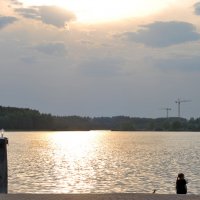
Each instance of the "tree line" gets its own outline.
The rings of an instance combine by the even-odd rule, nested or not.
[[[168,118],[158,118],[154,119],[150,118],[143,118],[123,116],[103,117],[94,117],[68,116],[56,116],[49,114],[44,114],[32,109],[26,108],[6,107],[0,106],[0,129],[2,128],[6,130],[16,130],[14,131],[23,130],[55,130],[74,131],[99,130],[103,130],[126,131],[200,131],[200,118],[195,118],[187,119],[174,117]]]

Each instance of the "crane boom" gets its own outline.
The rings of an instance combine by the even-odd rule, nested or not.
[[[180,119],[180,107],[181,103],[190,102],[192,101],[190,100],[182,100],[179,98],[174,102],[178,104],[178,116]]]

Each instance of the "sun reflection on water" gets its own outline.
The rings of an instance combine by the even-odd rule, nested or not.
[[[55,150],[56,149],[59,150],[59,155],[61,152],[65,154],[72,155],[77,158],[83,157],[87,152],[89,149],[90,151],[92,147],[93,148],[96,143],[100,138],[103,133],[101,131],[97,131],[81,132],[75,131],[77,132],[56,132],[52,133],[48,136],[52,145],[56,146]]]
[[[84,132],[40,132],[18,133],[8,133],[10,145],[8,149],[9,173],[9,193],[99,193],[122,192],[152,192],[155,188],[160,193],[174,193],[174,181],[179,171],[187,172],[187,177],[189,177],[189,193],[199,193],[199,184],[200,180],[197,175],[200,170],[200,167],[198,162],[200,146],[200,137],[198,133],[165,133],[129,132],[95,131],[86,131]]]
[[[85,132],[55,132],[48,135],[49,141],[52,146],[52,149],[54,149],[52,159],[54,159],[55,168],[55,174],[59,174],[62,178],[57,178],[57,184],[61,186],[60,188],[60,192],[73,192],[69,190],[73,184],[75,186],[73,190],[79,192],[83,188],[88,188],[88,192],[93,189],[94,184],[95,176],[96,178],[95,171],[95,160],[98,155],[98,147],[101,146],[100,144],[102,137],[106,132],[104,131],[89,131]]]

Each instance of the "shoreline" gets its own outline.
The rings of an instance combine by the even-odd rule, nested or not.
[[[20,193],[14,194],[11,193],[7,194],[0,194],[0,200],[19,200],[17,199],[24,200],[58,200],[56,199],[63,200],[198,200],[200,199],[200,195],[188,194],[184,195],[170,194],[157,194],[137,193],[100,193],[94,194],[96,193],[80,194],[42,194]]]

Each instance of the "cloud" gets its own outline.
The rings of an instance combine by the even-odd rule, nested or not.
[[[36,58],[33,56],[24,56],[20,58],[22,59],[21,60],[25,63],[29,65],[36,64],[37,62]]]
[[[159,22],[159,21],[147,25],[141,26],[141,30],[140,28],[138,32],[126,32],[120,35],[120,37],[127,39],[129,41],[134,41],[136,42],[145,44],[147,46],[154,47],[158,47],[160,48],[183,43],[198,40],[200,39],[200,35],[196,30],[196,29],[193,24],[192,24],[185,22],[174,21],[164,22]]]
[[[105,77],[111,76],[118,75],[122,73],[122,67],[124,62],[123,59],[117,58],[112,58],[108,57],[106,58],[98,58],[92,59],[86,62],[81,65],[81,71],[85,74],[92,76]]]
[[[163,70],[174,70],[182,72],[200,72],[200,58],[197,56],[193,56],[191,57],[175,57],[167,59],[160,59],[157,61],[155,63],[156,66]]]
[[[196,15],[200,15],[200,2],[196,2],[198,3],[194,4],[195,13]]]
[[[24,4],[22,3],[17,0],[9,0],[9,1],[12,5],[21,6]]]
[[[43,53],[52,56],[50,55],[61,56],[65,56],[67,53],[67,51],[64,43],[60,42],[52,42],[54,43],[50,42],[52,43],[43,43],[35,47],[35,49]]]
[[[67,23],[76,19],[76,17],[74,13],[58,7],[56,6],[31,6],[33,7],[23,8],[16,8],[15,11],[22,16],[26,18],[36,19],[37,20],[41,20],[43,23],[55,26],[59,28],[64,28],[66,24]]]
[[[0,16],[0,29],[1,29],[9,25],[10,24],[14,23],[17,19],[18,18],[7,16]]]
[[[40,14],[38,10],[34,8],[16,8],[15,11],[22,16],[26,18],[37,19],[41,19],[41,18]]]

